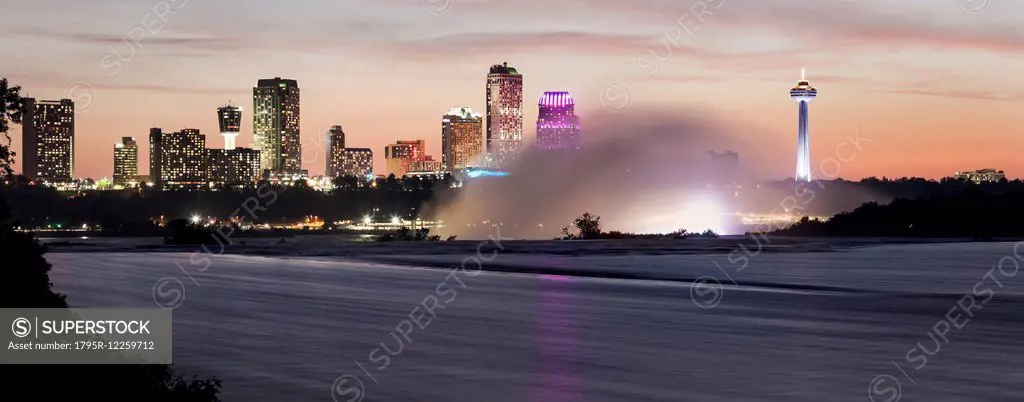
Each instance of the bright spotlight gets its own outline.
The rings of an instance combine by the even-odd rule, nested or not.
[[[702,232],[709,229],[717,233],[722,234],[724,229],[721,210],[713,200],[709,199],[700,199],[690,203],[684,207],[679,215],[684,226],[684,228],[691,232]]]
[[[367,215],[363,217],[363,224],[368,226],[369,225],[373,222],[372,217],[368,215]]]
[[[396,216],[392,216],[391,221],[392,224],[396,225],[401,223],[401,222],[400,218]]]
[[[196,215],[194,215],[191,217],[191,221],[193,224],[197,224],[199,223],[201,219],[200,216]]]

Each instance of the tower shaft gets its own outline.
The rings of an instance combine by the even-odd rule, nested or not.
[[[797,167],[795,176],[797,181],[809,182],[811,180],[810,165],[810,153],[808,131],[808,102],[801,99],[798,103],[799,107],[798,136]]]

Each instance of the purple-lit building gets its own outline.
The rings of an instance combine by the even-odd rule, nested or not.
[[[574,114],[574,100],[568,92],[545,92],[538,101],[539,111],[537,125],[537,147],[542,150],[556,151],[565,150],[578,150],[580,146],[580,118]]]

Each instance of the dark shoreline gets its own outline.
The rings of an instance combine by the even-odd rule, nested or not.
[[[671,255],[744,253],[743,248],[770,253],[811,252],[834,252],[852,248],[907,244],[961,243],[980,242],[991,243],[1020,241],[1024,238],[995,238],[982,240],[969,238],[896,238],[874,237],[791,237],[768,235],[766,239],[756,235],[733,235],[712,239],[671,239],[579,240],[567,241],[545,240],[501,240],[501,253],[573,256],[602,255]],[[88,239],[80,241],[45,240],[49,253],[116,252],[198,252],[203,253],[266,256],[326,256],[349,257],[372,255],[378,256],[412,254],[446,255],[455,254],[475,254],[482,243],[485,254],[495,249],[495,243],[489,240],[462,240],[435,242],[380,242],[354,240],[352,235],[317,234],[285,237],[231,237],[231,244],[206,246],[188,245],[89,243]],[[159,244],[159,237],[143,238]],[[97,237],[107,239],[116,239],[116,237]]]

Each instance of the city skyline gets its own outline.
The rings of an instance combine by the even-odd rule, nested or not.
[[[610,82],[627,82],[634,98],[625,116],[641,107],[695,111],[730,124],[775,148],[756,142],[742,151],[745,161],[766,160],[758,165],[769,179],[793,176],[793,101],[778,98],[778,92],[792,86],[793,70],[808,66],[818,86],[827,87],[829,96],[815,106],[810,164],[815,167],[858,129],[877,146],[843,168],[842,177],[889,176],[944,177],[956,170],[996,167],[1017,178],[1024,169],[1013,150],[1022,145],[1019,105],[1024,86],[1005,79],[1022,66],[1014,56],[1024,36],[1008,17],[1021,9],[1021,3],[995,4],[983,13],[969,14],[955,3],[939,7],[887,1],[869,1],[851,5],[781,2],[770,7],[758,2],[736,0],[705,3],[715,14],[688,20],[697,31],[666,47],[667,36],[689,5],[657,1],[635,5],[626,12],[613,2],[577,11],[589,19],[571,26],[522,7],[493,2],[457,2],[443,16],[426,13],[419,3],[380,2],[345,5],[316,1],[296,7],[268,3],[239,12],[237,25],[228,27],[213,19],[225,5],[190,2],[171,17],[159,33],[141,38],[141,46],[127,47],[121,40],[152,9],[151,5],[123,5],[101,0],[50,23],[33,25],[13,16],[44,16],[54,0],[17,5],[0,19],[1,45],[16,55],[4,74],[36,99],[61,99],[69,87],[76,104],[76,132],[80,142],[75,177],[108,177],[113,170],[108,145],[124,136],[144,137],[150,127],[196,127],[209,136],[219,133],[210,111],[225,99],[246,100],[255,79],[280,76],[298,80],[303,88],[302,130],[316,135],[302,136],[303,166],[312,175],[323,173],[326,144],[322,137],[331,125],[344,124],[352,144],[378,150],[398,137],[427,139],[429,149],[441,149],[436,130],[437,111],[457,104],[484,111],[480,70],[505,59],[525,74],[523,97],[533,100],[546,90],[563,89],[574,94],[582,120],[604,113],[602,92]],[[345,42],[305,21],[319,21],[326,15],[345,15]],[[529,30],[487,16],[503,10],[536,22]],[[524,108],[524,136],[527,144],[534,142],[536,110]],[[114,50],[135,56],[111,69],[100,64]],[[238,146],[251,146],[252,119],[245,116]],[[360,55],[359,61],[331,54],[342,47]],[[81,81],[93,88],[89,99],[72,85]],[[191,63],[188,74],[170,68],[178,61]],[[570,4],[552,4],[546,13],[573,8]],[[15,149],[20,149],[21,127],[14,127]],[[965,56],[981,67],[962,68]],[[377,157],[374,171],[384,171],[384,161]],[[39,39],[35,49],[19,41]],[[83,17],[103,24],[73,23]],[[140,152],[140,164],[148,164],[147,152]],[[19,154],[15,170],[24,170]],[[295,56],[309,62],[291,63]]]

